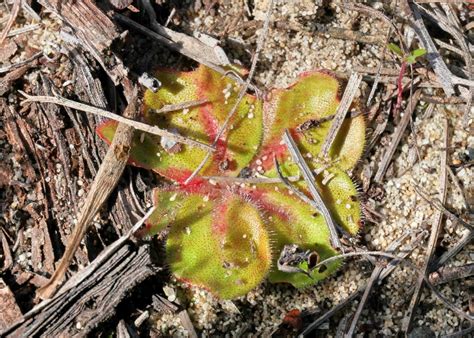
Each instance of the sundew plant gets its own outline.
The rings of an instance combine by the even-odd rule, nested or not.
[[[334,272],[341,262],[335,261],[327,264],[324,269],[308,269],[307,264],[301,264],[301,272],[285,272],[278,268],[277,260],[285,246],[292,245],[313,253],[322,261],[338,253],[330,244],[329,231],[324,218],[320,213],[294,194],[284,184],[279,183],[275,160],[279,163],[282,174],[292,178],[296,187],[310,196],[296,164],[292,161],[286,145],[282,140],[283,133],[288,129],[309,166],[315,173],[317,186],[324,202],[337,224],[351,234],[355,234],[361,226],[361,208],[356,188],[346,171],[354,167],[362,154],[365,138],[365,124],[362,115],[346,119],[326,158],[320,157],[320,149],[332,123],[327,117],[335,114],[339,101],[340,83],[331,73],[322,71],[304,73],[287,89],[272,89],[261,99],[247,94],[239,104],[228,126],[216,143],[215,150],[197,175],[187,183],[186,181],[206,156],[206,150],[174,142],[154,135],[137,132],[131,149],[130,164],[153,170],[167,181],[153,192],[156,209],[147,222],[147,231],[152,234],[167,230],[166,255],[171,271],[181,280],[207,289],[219,297],[229,299],[244,295],[266,278],[272,283],[289,283],[299,288],[310,286]],[[212,144],[238,97],[239,85],[231,79],[202,65],[195,70],[188,72],[161,70],[156,75],[163,85],[156,93],[147,90],[144,95],[143,117],[146,122],[207,144]],[[163,106],[197,100],[202,103],[187,109],[161,114],[156,113]],[[99,135],[109,143],[113,138],[117,123],[109,120],[98,128]]]

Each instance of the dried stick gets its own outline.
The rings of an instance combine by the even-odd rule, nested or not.
[[[228,58],[223,49],[218,44],[218,40],[212,39],[212,41],[204,41],[199,39],[198,36],[189,36],[180,32],[176,32],[164,26],[160,25],[156,19],[156,14],[149,0],[142,0],[141,2],[145,11],[148,15],[151,26],[154,31],[172,41],[180,46],[179,52],[183,54],[188,53],[196,56],[196,57],[219,66],[228,66],[230,63]]]
[[[407,108],[400,122],[397,126],[397,128],[392,137],[390,145],[383,157],[379,167],[375,175],[374,181],[380,184],[382,180],[389,165],[398,145],[416,107],[421,93],[421,89],[415,90],[415,92],[410,103]]]
[[[463,29],[457,19],[449,20],[447,16],[451,14],[451,18],[455,18],[452,12],[452,7],[445,5],[447,6],[442,6],[447,15],[443,15],[439,10],[435,10],[436,14],[436,18],[423,7],[419,5],[419,7],[427,17],[438,25],[444,30],[453,36],[461,47],[461,50],[457,50],[457,48],[438,40],[441,44],[443,46],[448,49],[453,50],[464,58],[467,71],[468,76],[469,74],[469,80],[473,81],[474,73],[472,67],[473,66],[472,55],[470,51],[466,36],[463,33]],[[467,97],[467,101],[463,118],[463,126],[467,126],[470,117],[472,113],[471,110],[472,102],[474,94],[474,90],[473,86],[469,86],[469,93]],[[453,25],[449,24],[453,22]]]
[[[231,183],[242,184],[277,184],[282,183],[280,178],[256,177],[250,177],[246,178],[238,177],[214,176],[202,176],[202,178],[211,181]],[[300,176],[294,176],[286,177],[284,178],[291,182],[296,182],[300,180]]]
[[[461,309],[458,308],[453,304],[441,293],[431,284],[427,276],[421,273],[416,265],[406,260],[402,261],[412,269],[419,276],[423,276],[423,280],[433,293],[434,296],[439,300],[447,307],[459,316],[459,317],[469,321],[474,321],[474,316],[467,314]],[[376,251],[359,251],[357,252],[353,252],[341,254],[334,256],[328,258],[320,262],[313,267],[311,271],[321,266],[339,259],[347,257],[362,256],[376,256],[389,258],[394,259],[398,259],[398,256],[386,252]]]
[[[357,73],[352,73],[350,77],[345,90],[342,98],[329,131],[324,141],[323,145],[321,149],[321,154],[324,158],[328,157],[329,151],[343,123],[348,110],[357,92],[359,86],[362,80],[362,75]]]
[[[284,134],[283,139],[287,146],[294,161],[298,166],[300,170],[317,207],[320,211],[324,218],[329,229],[331,242],[334,247],[343,251],[343,247],[341,243],[337,233],[335,221],[333,219],[329,210],[324,203],[320,194],[315,184],[315,178],[312,172],[308,166],[296,145],[288,130],[286,130]]]
[[[19,12],[22,1],[20,0],[15,0],[11,11],[10,16],[3,30],[0,35],[0,45],[2,45],[12,27]]]
[[[358,297],[365,289],[368,285],[364,285],[330,310],[309,325],[298,337],[302,338],[310,333],[319,326],[330,318],[339,311]],[[404,259],[414,250],[419,242],[424,238],[426,233],[421,232],[414,241],[410,245],[411,249],[410,251],[399,254],[397,259],[393,259],[382,271],[380,275],[379,281],[383,280],[391,274],[391,273],[398,265]]]
[[[420,187],[415,184],[414,187],[416,193],[418,194],[431,206],[442,212],[449,220],[453,222],[453,224],[460,224],[472,232],[474,232],[474,225],[472,225],[463,220],[451,212],[437,199],[430,200],[426,193]]]
[[[318,206],[314,200],[312,200],[308,197],[302,192],[290,183],[289,179],[282,174],[281,168],[275,156],[274,159],[274,164],[278,174],[280,182],[281,182],[292,192],[299,198],[304,202],[312,206],[316,211],[320,212],[320,210]]]
[[[151,126],[145,123],[133,120],[90,105],[85,104],[70,100],[60,96],[31,96],[22,91],[18,91],[27,98],[22,103],[22,105],[29,102],[39,102],[56,104],[90,113],[117,121],[118,122],[148,133],[165,137],[174,141],[203,149],[209,151],[213,151],[214,148],[204,143],[175,134],[155,126]]]
[[[37,29],[41,27],[41,24],[33,24],[15,30],[11,30],[7,35],[7,37],[12,37],[29,32]]]
[[[43,54],[43,52],[41,51],[36,53],[30,57],[22,61],[3,67],[0,68],[0,74],[8,72],[14,69],[19,68],[31,62],[37,58],[41,57]]]
[[[162,27],[167,30],[161,34],[154,31],[142,25],[119,13],[114,13],[113,17],[122,23],[160,42],[169,48],[186,56],[222,74],[225,74],[226,70],[220,65],[221,63],[215,56],[213,48],[206,45],[194,38],[181,33],[175,32],[167,28]],[[172,32],[173,37],[171,39],[169,32]]]
[[[434,285],[437,285],[449,282],[453,280],[465,278],[469,277],[474,275],[474,263],[470,263],[462,266],[448,267],[442,267],[436,271],[430,273],[429,278],[430,282]]]
[[[202,100],[197,100],[184,102],[176,104],[172,104],[166,105],[159,109],[153,110],[152,111],[153,113],[160,114],[168,113],[190,108],[201,105],[205,103],[210,102],[206,99],[200,99]]]
[[[358,307],[353,317],[349,330],[346,332],[345,337],[349,338],[353,336],[355,332],[356,326],[369,295],[372,288],[379,279],[382,272],[385,268],[382,264],[375,267],[365,287],[364,293],[358,305]],[[388,246],[386,250],[388,252],[392,252],[398,248],[405,239],[410,235],[408,231],[399,238]]]
[[[442,212],[438,211],[435,215],[428,244],[425,261],[416,282],[415,289],[406,314],[402,322],[402,329],[406,336],[411,329],[413,319],[415,314],[415,310],[419,301],[424,280],[429,272],[428,270],[434,255],[438,238],[441,231],[443,216]],[[447,161],[449,145],[448,136],[448,122],[445,118],[444,129],[444,151],[441,156],[441,169],[439,187],[439,192],[442,203],[445,203],[447,196]]]
[[[62,281],[78,247],[86,232],[90,223],[117,184],[126,165],[129,157],[129,153],[134,132],[134,128],[126,124],[119,123],[112,142],[93,182],[82,209],[78,217],[78,221],[68,241],[65,252],[51,278],[46,285],[37,290],[37,296],[43,299],[51,298],[57,290]],[[134,97],[132,98],[124,112],[124,116],[135,117],[138,112],[136,92]]]
[[[473,332],[474,332],[474,325],[471,324],[471,326],[465,329],[459,330],[461,331],[454,332],[450,334],[441,337],[446,338],[463,338],[468,337],[473,335],[468,335]]]
[[[404,54],[406,54],[406,49],[404,40],[402,34],[395,23],[388,17],[382,12],[375,9],[367,5],[359,3],[355,3],[353,4],[349,2],[342,2],[342,6],[350,10],[358,11],[364,13],[370,17],[375,16],[379,18],[389,24],[389,25],[394,31],[397,34],[401,48]]]
[[[446,252],[438,259],[432,263],[431,271],[432,270],[436,270],[440,267],[442,266],[449,260],[456,255],[468,244],[474,239],[474,231],[472,230],[466,230],[463,235],[461,239],[452,248]]]
[[[445,93],[448,97],[454,94],[454,88],[453,75],[447,67],[444,61],[438,51],[429,33],[424,24],[423,20],[419,11],[416,4],[412,4],[408,7],[410,7],[413,13],[414,17],[414,26],[413,28],[423,48],[427,50],[427,57],[430,64],[437,76],[442,86]]]
[[[254,75],[258,58],[260,53],[263,48],[266,37],[268,33],[270,20],[273,7],[274,0],[271,0],[268,6],[265,20],[263,30],[257,42],[257,45],[255,53],[252,58],[252,62],[249,73],[245,82],[242,86],[238,95],[237,99],[234,104],[232,108],[226,118],[221,128],[215,137],[212,146],[215,147],[215,146],[222,135],[225,132],[230,121],[236,112],[239,105],[247,91],[249,87],[251,81]],[[188,184],[202,169],[206,163],[209,159],[211,154],[207,152],[204,158],[198,166],[190,176],[186,179],[185,184]]]
[[[191,338],[198,338],[198,336],[193,325],[188,313],[186,309],[178,313],[178,318],[180,319],[181,323],[183,326],[188,332],[188,337]]]

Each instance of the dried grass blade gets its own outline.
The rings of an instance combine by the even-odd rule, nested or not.
[[[414,292],[408,309],[402,322],[402,329],[406,336],[411,328],[413,319],[415,314],[415,310],[418,304],[424,280],[429,272],[428,270],[434,255],[438,238],[442,228],[443,214],[442,212],[438,211],[435,215],[430,235],[425,261],[421,270],[421,272],[417,279]],[[441,169],[439,185],[439,190],[440,198],[443,204],[445,203],[447,196],[447,182],[448,178],[447,167],[447,161],[449,145],[448,136],[449,135],[448,128],[449,128],[447,119],[445,119],[444,128],[444,151],[441,156]]]
[[[414,16],[414,26],[413,28],[423,48],[427,50],[427,58],[430,64],[437,76],[439,81],[440,82],[445,93],[448,97],[454,94],[454,86],[453,75],[447,67],[444,61],[438,51],[426,27],[416,4],[409,4]]]
[[[30,102],[36,102],[51,103],[60,105],[108,118],[148,133],[165,137],[174,141],[203,149],[209,151],[213,151],[214,148],[201,142],[181,136],[155,126],[148,125],[148,124],[130,119],[93,106],[81,103],[58,96],[32,96],[20,91],[19,92],[27,98],[21,103],[24,104]]]
[[[241,87],[237,99],[232,107],[223,124],[221,128],[215,137],[212,146],[214,147],[224,132],[225,132],[230,121],[235,114],[237,110],[239,105],[246,93],[249,87],[255,71],[259,55],[262,49],[268,33],[270,20],[274,4],[274,0],[271,0],[268,5],[266,16],[264,24],[263,30],[258,39],[255,54],[253,55],[252,62],[248,76],[244,84]],[[204,158],[198,166],[190,176],[186,179],[185,184],[188,184],[192,179],[197,176],[211,156],[208,151]]]
[[[20,0],[15,0],[11,11],[10,16],[5,26],[0,35],[0,45],[2,45],[7,36],[11,29],[18,15],[22,1]]]
[[[414,93],[409,105],[406,110],[400,122],[397,126],[397,128],[392,137],[390,145],[384,155],[377,171],[374,178],[374,182],[381,183],[382,180],[394,154],[405,130],[409,123],[416,106],[417,106],[421,92],[420,88]]]
[[[79,246],[89,227],[89,225],[103,204],[107,199],[117,184],[128,161],[132,141],[134,132],[134,128],[125,124],[119,123],[111,145],[108,150],[104,159],[101,164],[98,172],[94,179],[83,206],[79,214],[77,223],[68,239],[65,251],[56,269],[46,285],[37,290],[37,296],[42,299],[51,298],[56,292],[63,281],[66,272]],[[138,109],[137,104],[136,91],[135,95],[125,110],[123,115],[133,117],[137,115]]]
[[[323,157],[327,157],[329,153],[329,150],[335,139],[344,121],[345,117],[356,94],[360,84],[362,80],[362,74],[356,73],[352,73],[350,77],[342,98],[332,123],[329,131],[324,141],[322,148],[321,153]]]
[[[374,269],[365,287],[364,293],[358,305],[358,307],[354,315],[349,329],[344,336],[347,337],[351,337],[354,335],[357,323],[359,319],[363,309],[367,301],[373,286],[380,278],[382,272],[386,267],[382,265],[377,265]],[[389,245],[386,250],[388,252],[394,252],[409,235],[409,232],[407,232]]]
[[[301,172],[310,192],[313,197],[314,201],[324,218],[329,229],[331,242],[334,247],[343,251],[343,248],[338,235],[335,222],[333,219],[329,210],[324,203],[315,183],[315,178],[300,152],[295,142],[287,129],[284,134],[283,139],[287,146],[294,161],[298,166]]]

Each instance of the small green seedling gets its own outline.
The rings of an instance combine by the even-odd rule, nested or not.
[[[154,190],[154,204],[158,207],[147,222],[148,232],[152,234],[168,229],[166,252],[171,271],[181,280],[204,287],[220,297],[229,299],[244,295],[256,286],[267,276],[271,282],[289,283],[297,287],[307,287],[328,276],[340,266],[340,261],[331,262],[322,269],[311,269],[316,260],[323,260],[337,254],[330,242],[328,228],[322,215],[293,194],[282,184],[269,183],[247,184],[215,177],[278,177],[273,158],[278,160],[285,175],[298,177],[299,172],[282,140],[283,133],[288,128],[311,168],[317,173],[316,182],[324,201],[337,223],[352,235],[361,228],[361,208],[356,188],[346,171],[354,167],[362,154],[365,138],[365,124],[362,116],[346,120],[329,153],[329,158],[320,158],[319,151],[332,123],[327,117],[335,113],[339,103],[340,82],[329,72],[306,72],[289,88],[271,90],[263,100],[250,95],[245,95],[225,132],[217,142],[216,149],[196,178],[184,183],[206,155],[205,151],[169,141],[153,135],[136,133],[131,150],[131,164],[156,171],[171,182]],[[158,92],[145,91],[143,117],[146,122],[206,143],[212,143],[237,99],[239,88],[237,83],[204,66],[190,72],[160,71],[155,75],[163,85]],[[204,103],[188,109],[164,114],[154,113],[165,105],[181,103],[198,99]],[[109,143],[113,138],[117,123],[110,120],[99,127],[98,134]],[[314,128],[301,128],[307,121],[325,120]],[[303,180],[294,183],[310,197]],[[292,253],[281,256],[288,247],[298,248]]]
[[[400,57],[408,64],[413,64],[418,61],[417,59],[426,54],[426,50],[422,48],[417,49],[410,51],[408,55],[405,55],[405,54],[399,46],[393,43],[389,43],[388,46],[389,49]]]
[[[403,78],[405,74],[407,65],[411,65],[416,63],[418,58],[426,54],[426,50],[421,48],[422,49],[418,49],[412,50],[407,56],[402,50],[399,46],[393,43],[389,43],[388,48],[402,59],[400,70],[397,81],[397,86],[398,90],[397,97],[397,102],[394,111],[396,112],[400,109],[402,101],[403,87]]]

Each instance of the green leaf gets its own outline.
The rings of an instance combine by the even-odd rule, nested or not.
[[[404,54],[400,47],[397,45],[393,43],[389,43],[387,46],[390,50],[399,56],[402,57],[404,56]]]
[[[420,49],[416,49],[412,51],[411,52],[410,54],[416,58],[417,57],[419,57],[425,55],[427,51],[425,49],[421,48]]]
[[[146,122],[172,131],[211,145],[237,99],[238,93],[237,83],[205,66],[201,66],[193,72],[161,71],[155,75],[163,85],[156,94],[149,90],[145,92],[143,112]],[[245,95],[230,123],[229,127],[216,144],[216,150],[200,173],[204,175],[236,176],[250,161],[259,147],[262,139],[262,102],[251,95]],[[204,150],[180,144],[176,145],[172,151],[166,151],[161,144],[163,140],[158,136],[137,132],[131,152],[131,162],[135,165],[154,170],[163,176],[176,181],[184,181],[201,162],[207,154]],[[163,114],[157,114],[153,111],[159,109],[165,105],[182,103],[202,99],[210,101],[189,109]],[[117,122],[107,122],[99,127],[98,134],[110,143],[114,135]]]
[[[406,58],[406,62],[409,64],[413,64],[413,63],[417,62],[417,58],[418,58],[426,54],[426,50],[424,49],[418,49],[411,51],[409,56]]]
[[[336,261],[327,265],[324,271],[313,270],[311,274],[312,278],[302,273],[288,273],[280,271],[276,268],[279,254],[286,244],[296,244],[304,250],[316,251],[322,261],[338,253],[332,247],[330,242],[329,231],[323,216],[311,207],[292,194],[282,185],[257,185],[256,189],[248,194],[259,200],[265,214],[268,215],[266,220],[274,242],[273,268],[269,276],[269,280],[274,283],[282,282],[289,283],[296,287],[306,287],[312,285],[330,275],[340,266],[340,262]],[[356,234],[362,225],[360,204],[357,197],[357,190],[348,175],[339,169],[332,168],[327,171],[326,175],[320,175],[317,179],[318,188],[335,221],[351,234]]]
[[[244,295],[260,283],[269,271],[271,262],[270,240],[266,227],[258,206],[250,201],[244,193],[233,193],[228,190],[202,182],[192,186],[178,186],[155,190],[155,203],[158,207],[147,223],[152,231],[158,231],[170,226],[166,248],[167,260],[172,272],[181,280],[204,287],[220,297],[228,299]]]
[[[365,121],[362,115],[355,118],[345,120],[338,135],[329,152],[329,158],[323,158],[319,156],[323,142],[332,124],[332,120],[321,123],[314,127],[303,131],[297,131],[298,127],[309,121],[316,121],[335,114],[339,103],[340,84],[336,77],[327,72],[308,72],[301,75],[297,82],[286,89],[277,89],[270,92],[267,100],[264,104],[264,126],[265,132],[262,146],[260,151],[251,163],[250,167],[261,174],[270,177],[276,177],[276,172],[273,163],[273,157],[276,157],[290,176],[297,174],[297,167],[289,160],[290,156],[285,145],[281,142],[284,131],[289,128],[293,137],[297,143],[300,150],[307,158],[308,164],[311,169],[315,169],[335,165],[344,170],[352,168],[358,161],[363,151],[365,142]]]

